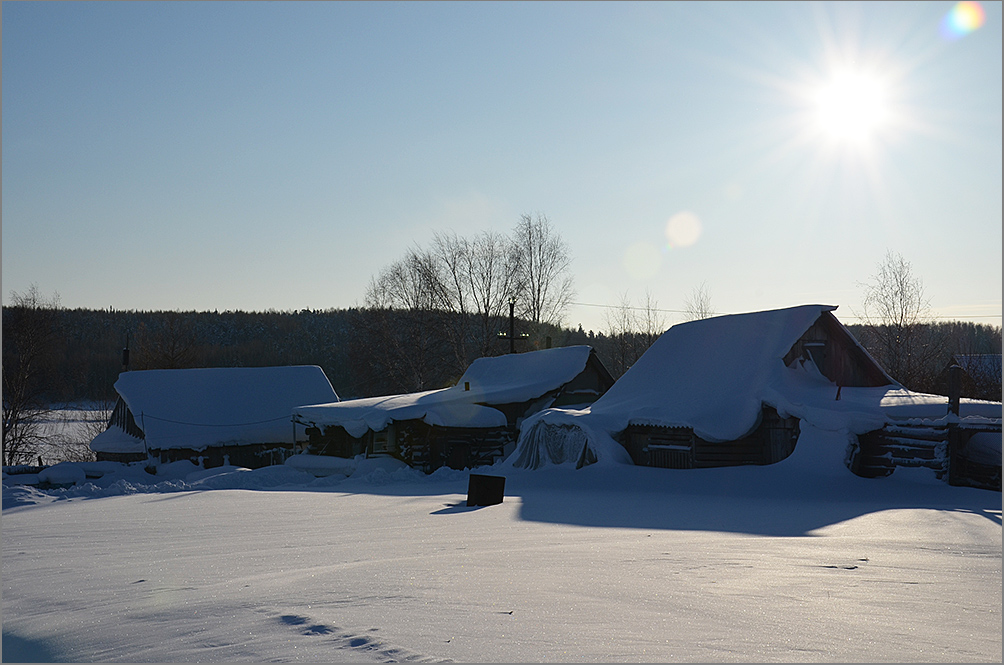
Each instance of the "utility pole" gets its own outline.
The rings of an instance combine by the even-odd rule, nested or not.
[[[515,321],[514,310],[516,302],[516,297],[510,297],[509,302],[510,313],[509,314],[509,327],[508,334],[500,332],[498,335],[500,339],[509,339],[509,354],[516,354],[515,345],[516,336],[515,331]],[[519,336],[522,339],[529,338],[528,334],[524,333]]]
[[[515,354],[515,337],[514,316],[515,298],[510,297],[509,302],[510,313],[509,316],[509,330],[510,354]]]
[[[129,334],[127,331],[125,346],[122,351],[122,361],[123,371],[125,372],[129,371],[130,360],[129,339]]]

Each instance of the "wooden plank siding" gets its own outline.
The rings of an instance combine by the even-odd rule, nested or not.
[[[460,469],[489,465],[502,458],[514,449],[519,427],[524,418],[552,406],[579,408],[589,405],[605,393],[615,383],[613,378],[592,349],[583,370],[567,383],[525,401],[500,404],[487,400],[478,404],[496,409],[505,416],[507,426],[491,428],[431,426],[421,420],[393,421],[379,432],[367,431],[361,438],[352,437],[341,425],[323,425],[307,428],[308,453],[348,458],[358,455],[390,455],[428,474],[443,466]]]
[[[206,469],[214,468],[228,464],[253,469],[283,464],[286,459],[295,452],[293,444],[288,442],[214,446],[201,450],[185,448],[151,449],[151,455],[159,458],[161,463],[167,463],[187,460]]]
[[[512,427],[486,428],[439,427],[429,425],[419,420],[395,421],[379,432],[367,431],[361,438],[353,437],[341,426],[327,426],[323,428],[308,428],[308,453],[350,458],[360,454],[368,456],[388,455],[401,460],[417,469],[430,473],[443,466],[459,469],[490,465],[504,456],[506,449],[514,443],[514,431]]]
[[[505,455],[506,448],[514,442],[513,432],[508,428],[448,428],[431,426],[419,421],[413,421],[399,432],[398,449],[401,459],[413,467],[429,473],[443,466],[459,470],[491,465]]]
[[[621,442],[627,450],[635,464],[663,468],[705,468],[744,465],[762,465],[775,463],[788,457],[794,449],[799,433],[798,418],[781,418],[775,409],[764,405],[760,422],[750,435],[738,440],[722,442],[707,441],[695,435],[691,427],[663,427],[640,425],[629,425],[621,435]]]
[[[822,374],[838,386],[871,387],[889,385],[891,382],[886,374],[830,312],[822,312],[815,322],[794,344],[784,358],[785,365],[789,366],[798,359],[812,360]]]
[[[118,397],[108,424],[107,429],[117,427],[132,436],[139,439],[143,439],[145,435],[143,431],[135,422],[134,416],[126,404],[122,397]]]
[[[586,365],[583,371],[560,389],[551,406],[558,408],[573,407],[582,407],[592,403],[600,397],[614,384],[615,380],[596,355],[595,350],[591,350]]]

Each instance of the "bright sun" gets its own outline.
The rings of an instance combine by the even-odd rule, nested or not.
[[[861,73],[846,71],[835,74],[831,79],[816,90],[814,97],[816,120],[821,131],[832,139],[839,142],[867,143],[882,127],[888,118],[889,112],[884,87],[877,78]]]

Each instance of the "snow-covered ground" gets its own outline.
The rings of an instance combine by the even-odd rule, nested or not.
[[[927,469],[899,469],[888,479],[854,477],[843,464],[847,435],[806,427],[791,458],[771,466],[679,471],[600,463],[577,471],[566,465],[530,471],[503,465],[478,471],[506,476],[506,498],[500,506],[466,507],[468,472],[441,469],[429,477],[386,461],[366,460],[321,478],[290,465],[249,471],[232,468],[197,470],[186,462],[163,466],[154,477],[138,467],[105,464],[53,466],[49,481],[78,479],[76,486],[42,491],[4,479],[2,536],[3,661],[242,661],[372,662],[401,660],[488,662],[551,661],[934,661],[1001,662],[1001,494],[946,485]]]

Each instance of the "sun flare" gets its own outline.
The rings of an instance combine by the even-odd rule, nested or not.
[[[861,73],[847,71],[836,74],[817,89],[814,98],[817,127],[834,141],[861,143],[869,141],[882,127],[890,114],[884,87],[877,78]]]

